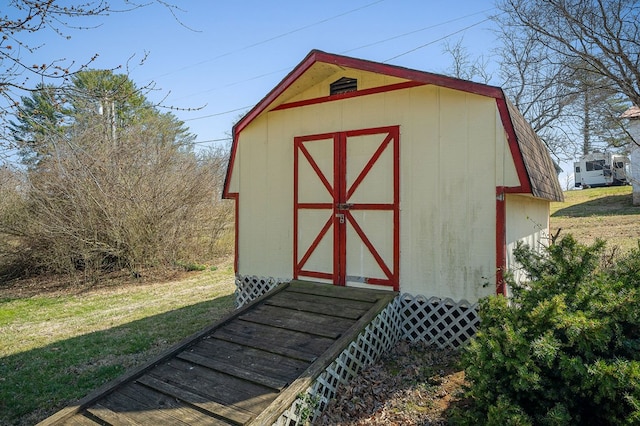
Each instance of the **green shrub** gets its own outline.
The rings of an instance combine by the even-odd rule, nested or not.
[[[176,265],[182,268],[186,271],[188,272],[197,271],[203,271],[207,269],[207,266],[193,262],[186,262],[178,261],[177,260]]]
[[[491,296],[480,301],[481,322],[477,335],[463,353],[463,363],[470,385],[467,392],[472,404],[464,413],[457,413],[461,423],[496,425],[621,425],[640,424],[640,247],[615,262],[604,257],[604,242],[599,241],[591,246],[583,246],[569,235],[540,254],[523,245],[516,249],[515,256],[530,280],[522,286],[508,278],[513,294],[509,300],[501,296]]]

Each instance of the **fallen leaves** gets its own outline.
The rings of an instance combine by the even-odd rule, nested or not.
[[[443,350],[421,343],[412,344],[406,341],[402,341],[378,362],[365,369],[355,378],[338,389],[336,397],[332,400],[323,415],[313,423],[320,426],[334,425],[353,426],[376,425],[447,425],[447,411],[453,403],[459,400],[464,382],[464,373],[458,365],[458,353],[451,350]]]

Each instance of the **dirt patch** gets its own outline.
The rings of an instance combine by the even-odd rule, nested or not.
[[[13,280],[0,286],[0,293],[3,297],[20,298],[39,296],[73,295],[84,293],[88,291],[112,289],[118,287],[154,284],[176,280],[182,280],[190,274],[182,269],[151,269],[135,277],[125,270],[112,272],[95,279],[88,280],[81,276],[63,276],[49,275]]]
[[[129,270],[124,269],[108,273],[95,277],[86,277],[80,273],[76,275],[44,275],[21,279],[15,279],[5,283],[0,283],[0,297],[13,298],[26,298],[36,296],[54,296],[75,295],[97,291],[110,291],[114,289],[145,285],[152,285],[174,281],[180,281],[199,274],[199,270],[189,272],[177,267],[173,268],[165,268],[159,267],[142,270],[133,275]],[[233,260],[230,256],[215,260],[218,269],[223,269],[232,266]]]
[[[459,353],[451,350],[443,350],[421,343],[411,344],[402,340],[391,352],[383,356],[381,360],[365,369],[354,379],[338,389],[337,396],[329,405],[321,417],[314,422],[315,426],[342,425],[346,426],[375,425],[447,425],[448,411],[454,404],[461,403],[462,391],[465,383],[464,372],[459,365]]]

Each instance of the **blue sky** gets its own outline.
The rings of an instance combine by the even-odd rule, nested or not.
[[[139,87],[153,83],[155,89],[146,95],[150,100],[179,108],[202,108],[197,111],[174,111],[197,136],[198,148],[226,142],[220,140],[229,136],[233,123],[264,96],[313,49],[434,72],[445,73],[452,60],[442,52],[444,39],[454,42],[461,39],[471,56],[489,55],[496,44],[489,15],[496,13],[492,0],[460,0],[453,2],[430,0],[333,0],[313,1],[301,0],[241,1],[192,0],[172,2],[180,5],[180,9],[174,9],[175,16],[165,7],[155,4],[135,10],[82,21],[82,25],[94,27],[90,29],[63,29],[69,40],[49,30],[39,32],[34,38],[44,44],[29,60],[39,63],[60,59],[82,63],[96,54],[100,55],[91,68],[112,68],[119,65]],[[147,54],[144,64],[138,63]]]

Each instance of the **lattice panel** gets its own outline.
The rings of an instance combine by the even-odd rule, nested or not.
[[[480,321],[477,310],[477,304],[471,304],[465,300],[457,302],[449,298],[442,299],[435,297],[427,298],[423,296],[412,296],[404,293],[400,298],[403,321],[402,327],[403,337],[411,341],[423,341],[430,344],[434,344],[440,348],[457,348],[465,344],[475,333]]]
[[[271,290],[281,283],[290,281],[289,280],[270,277],[244,276],[240,275],[236,275],[235,285],[236,283],[235,300],[236,308],[239,308],[259,297]]]
[[[335,395],[339,385],[345,383],[355,376],[365,367],[373,363],[384,353],[390,350],[398,341],[402,332],[402,322],[400,301],[396,297],[365,329],[334,361],[316,380],[306,393],[297,398],[290,408],[284,412],[274,425],[287,426],[306,424],[319,416],[324,410],[329,402]]]

